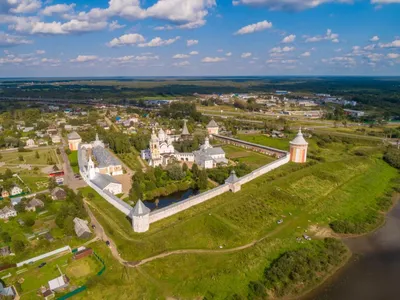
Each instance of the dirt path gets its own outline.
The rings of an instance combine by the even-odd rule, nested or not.
[[[287,222],[268,234],[257,240],[255,240],[247,244],[233,248],[225,249],[183,249],[179,250],[169,251],[156,255],[137,261],[127,261],[122,258],[118,252],[117,248],[115,244],[106,234],[103,227],[101,225],[97,220],[92,212],[89,207],[90,203],[84,201],[84,204],[89,216],[90,216],[92,222],[96,227],[94,230],[97,237],[101,240],[110,242],[110,248],[111,252],[114,257],[118,262],[127,267],[136,268],[143,265],[153,261],[173,255],[190,254],[224,254],[236,252],[250,248],[261,242],[266,239],[276,234],[288,226],[292,223],[291,221]]]

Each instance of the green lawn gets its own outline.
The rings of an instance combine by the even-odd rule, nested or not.
[[[68,158],[69,160],[74,173],[76,174],[79,173],[78,158],[78,151],[72,151],[68,156]]]
[[[21,287],[22,291],[20,294],[22,300],[35,299],[41,299],[35,294],[42,286],[49,286],[47,282],[60,276],[60,271],[70,279],[70,287],[78,287],[85,284],[89,278],[96,276],[96,274],[102,267],[100,263],[93,257],[88,257],[78,260],[74,260],[72,254],[66,254],[59,257],[52,257],[36,262],[32,264],[9,270],[5,273],[10,273],[13,275],[5,280],[7,284],[14,284],[18,281],[22,282]],[[46,262],[46,265],[41,268],[37,268],[42,262]],[[26,270],[18,274],[16,272]]]
[[[247,164],[252,170],[256,169],[271,162],[275,160],[274,158],[263,154],[247,150],[243,148],[234,146],[232,145],[223,145],[222,147],[225,152],[228,159],[236,161]]]
[[[289,142],[294,138],[276,138],[268,137],[264,135],[258,134],[252,135],[254,134],[245,134],[247,135],[242,134],[244,135],[239,135],[235,138],[249,142],[253,143],[267,146],[283,150],[289,150]]]
[[[119,266],[114,267],[127,274],[108,273],[103,280],[109,279],[125,289],[122,293],[115,286],[109,290],[105,289],[105,282],[99,283],[89,291],[89,295],[105,299],[112,297],[113,293],[118,293],[119,299],[142,298],[164,298],[168,297],[189,299],[200,298],[207,294],[213,294],[215,299],[230,299],[234,293],[246,298],[248,282],[252,280],[260,280],[266,266],[286,251],[308,246],[295,240],[307,230],[314,239],[317,227],[329,231],[329,223],[338,219],[362,220],[372,211],[379,214],[377,199],[393,187],[391,180],[398,177],[398,171],[381,160],[378,149],[373,150],[369,157],[356,156],[352,154],[357,147],[336,143],[331,144],[325,148],[316,147],[315,142],[310,140],[310,151],[317,152],[326,160],[318,163],[312,162],[306,165],[288,164],[243,186],[241,191],[236,194],[227,193],[173,216],[152,224],[148,232],[140,234],[132,232],[130,221],[121,213],[98,196],[91,201],[92,210],[109,235],[116,243],[121,256],[129,260],[138,260],[170,250],[181,249],[209,249],[232,248],[244,245],[260,238],[267,237],[255,245],[241,251],[225,254],[186,254],[171,256],[151,262],[137,269],[124,269]],[[284,219],[284,223],[280,225],[275,224],[278,219]],[[86,188],[83,192],[87,194],[91,190]]]
[[[138,159],[138,154],[136,153],[134,153],[130,152],[132,153],[120,154],[116,155],[133,171],[141,169],[142,167]]]
[[[28,152],[2,152],[0,162],[4,162],[7,164],[15,164],[19,165],[20,164],[45,165],[49,165],[50,162],[52,166],[58,162],[57,155],[54,149],[42,149],[34,149]],[[39,158],[36,157],[36,151],[39,155]],[[22,156],[23,160],[22,161],[18,158]]]

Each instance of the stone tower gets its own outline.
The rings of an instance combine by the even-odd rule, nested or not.
[[[132,222],[132,226],[134,231],[139,233],[148,231],[150,223],[149,220],[150,209],[145,206],[143,202],[139,199],[136,204],[131,213]]]
[[[229,189],[234,193],[235,193],[241,190],[241,184],[239,179],[236,175],[235,171],[233,169],[231,173],[231,174],[225,182],[227,184],[229,184]]]
[[[87,167],[88,176],[90,180],[93,180],[96,174],[95,171],[95,167],[94,162],[93,162],[91,157],[91,153],[89,151],[88,155],[89,153],[89,159]]]
[[[290,143],[290,159],[292,162],[299,163],[306,163],[307,159],[308,143],[304,138],[302,133],[301,128],[300,128],[298,133],[294,140],[293,139]]]

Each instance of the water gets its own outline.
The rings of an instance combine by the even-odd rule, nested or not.
[[[383,300],[400,299],[400,203],[400,201],[388,215],[385,225],[377,231],[366,236],[344,240],[353,253],[353,256],[348,264],[323,285],[302,299],[307,300]]]
[[[158,198],[159,200],[158,206],[156,206],[156,199],[149,201],[144,201],[144,204],[153,211],[153,210],[163,208],[175,203],[182,201],[189,198],[190,197],[198,194],[198,190],[191,189],[187,189],[189,190],[174,193],[167,196]]]

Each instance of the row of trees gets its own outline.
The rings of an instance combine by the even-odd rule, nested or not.
[[[186,164],[181,165],[177,163],[168,165],[165,170],[160,167],[152,168],[145,173],[141,170],[139,170],[132,176],[132,187],[130,191],[130,199],[136,201],[139,199],[148,199],[150,200],[162,196],[166,196],[172,193],[189,189],[190,188],[195,188],[201,190],[207,189],[208,183],[208,176],[206,170],[200,170],[195,163],[190,170]]]

